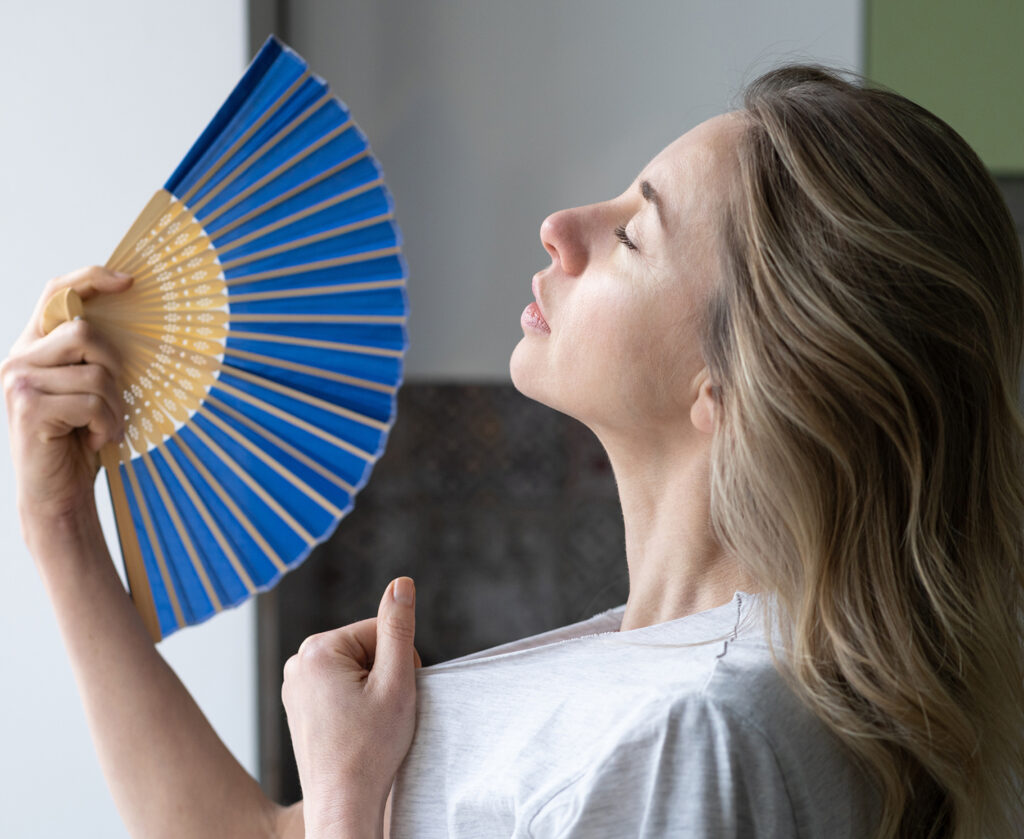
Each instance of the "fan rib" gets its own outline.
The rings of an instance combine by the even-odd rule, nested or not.
[[[202,236],[185,242],[172,251],[169,246],[156,260],[150,255],[142,265],[132,261],[125,266],[126,272],[132,274],[137,284],[147,281],[155,284],[166,281],[162,277],[167,271],[178,277],[184,276],[191,277],[203,271],[213,270],[215,276],[220,271],[216,250],[204,232]],[[154,245],[159,247],[160,241]]]
[[[120,446],[109,443],[101,448],[100,457],[107,474],[107,481],[115,513],[115,518],[131,596],[154,642],[160,641],[162,634],[148,573],[141,553],[140,546],[120,472]]]
[[[209,395],[207,402],[282,450],[325,479],[352,496],[357,493],[357,488],[332,472],[297,448],[235,409],[215,396]]]
[[[290,483],[334,517],[340,519],[345,512],[311,487],[304,481],[277,460],[258,448],[248,439],[202,406],[197,411],[203,416],[210,421],[252,454]]]
[[[130,409],[126,426],[127,436],[134,448],[142,454],[148,444],[155,445],[174,433],[176,421],[187,422],[188,409],[194,401],[197,408],[203,397],[193,391],[197,386],[206,392],[215,380],[216,371],[202,371],[207,374],[196,377],[197,381],[190,378],[178,378],[176,374],[171,375],[172,385],[183,391],[188,398],[171,400],[175,407],[181,409],[183,416],[176,417],[168,410],[163,399],[157,396],[157,391],[147,380],[148,368],[144,368],[138,362],[132,361],[125,365],[126,379],[140,390],[134,394],[130,407],[135,407],[134,413]],[[216,363],[216,358],[197,356],[205,361]],[[137,408],[135,399],[142,403]],[[146,429],[147,420],[152,428]],[[143,347],[141,339],[137,346]]]
[[[403,325],[407,320],[407,316],[367,315],[321,315],[299,314],[233,314],[231,323],[318,323]]]
[[[218,257],[222,259],[225,254],[256,239],[308,217],[378,187],[383,187],[383,179],[379,177],[361,185],[357,186],[324,200],[251,232],[228,243],[222,247],[217,247]],[[258,208],[258,212],[263,213],[272,205],[268,204]],[[216,233],[218,238],[228,231],[228,227]],[[302,184],[302,190],[313,184]],[[231,229],[235,226],[233,222]],[[389,217],[393,216],[392,212]]]
[[[200,342],[189,340],[188,336],[183,337],[176,333],[141,327],[133,336],[132,351],[147,356],[143,361],[133,361],[125,365],[124,377],[129,389],[134,383],[144,390],[153,390],[151,401],[158,398],[156,389],[148,387],[140,380],[150,369],[164,376],[168,386],[194,392],[198,387],[207,388],[212,385],[221,362],[223,351],[223,344],[212,339],[200,339],[214,345],[218,353],[208,353],[196,349],[193,345]],[[168,354],[166,364],[158,358],[168,349],[178,349],[179,353],[185,351],[187,358],[186,364],[199,371],[199,375],[191,376],[186,372],[173,372],[168,368],[172,362]],[[202,398],[196,394],[197,401]]]
[[[132,334],[133,349],[146,354],[146,361],[154,360],[161,354],[165,346],[175,347],[187,353],[189,363],[213,376],[216,372],[223,346],[220,342],[211,338],[193,337],[186,333],[169,329],[167,324],[139,324]],[[204,341],[216,346],[218,353],[207,353],[199,351],[190,345],[198,341]],[[138,370],[140,375],[145,375],[145,364],[141,361],[132,361],[127,366],[131,366],[132,372]],[[170,374],[172,378],[177,378],[177,374]]]
[[[224,355],[255,362],[276,368],[304,374],[327,380],[349,385],[371,391],[393,395],[397,392],[397,387],[332,371],[254,353],[226,346],[224,350]]]
[[[138,240],[125,249],[113,262],[133,275],[160,261],[159,257],[153,258],[154,253],[172,237],[187,236],[192,227],[196,235],[188,238],[172,252],[169,245],[164,253],[178,253],[202,238],[206,235],[202,226],[188,209],[171,193],[165,190],[158,190],[154,200],[162,193],[166,200],[163,215],[157,217],[147,214],[147,208],[140,214],[133,227],[139,226],[140,231]],[[141,264],[148,259],[145,265]]]
[[[196,253],[201,259],[205,251],[215,257],[215,252],[204,230],[191,213],[172,197],[172,203],[166,216],[160,219],[136,248],[134,253],[127,255],[124,268],[135,277],[148,277],[163,270],[171,263],[189,259]]]
[[[298,297],[304,297],[378,290],[405,286],[405,279],[371,281],[359,283],[348,283],[325,286],[316,286],[303,288],[285,289],[264,292],[234,293],[229,296],[230,302],[235,304],[256,302],[279,299],[292,299]]]
[[[215,612],[223,610],[223,606],[213,587],[206,570],[196,551],[188,532],[181,519],[176,506],[170,496],[148,452],[143,452],[142,459],[151,477],[174,527],[188,554],[193,567]]]
[[[341,352],[349,352],[391,358],[401,359],[404,355],[402,351],[376,347],[367,345],[336,342],[316,339],[300,338],[288,335],[279,335],[272,333],[252,332],[231,330],[231,337],[241,340],[265,342],[324,349]]]
[[[187,204],[191,199],[223,166],[252,135],[292,97],[297,90],[312,75],[308,67],[274,102],[261,117],[237,139],[207,170],[203,175],[186,193],[181,199],[182,204]]]
[[[256,385],[279,393],[350,420],[354,421],[386,433],[391,428],[389,424],[328,402],[319,398],[288,387],[272,380],[225,363],[222,368],[227,373]],[[342,448],[370,462],[376,462],[376,457],[344,441],[339,440]],[[222,379],[218,381],[218,386],[229,387]],[[259,402],[263,402],[257,397],[250,397]],[[247,399],[251,396],[246,394]]]
[[[155,396],[155,391],[143,381],[147,378],[144,373],[130,376],[142,392],[140,400],[149,395],[149,400],[144,400],[141,408],[135,409],[142,414],[137,421],[134,416],[128,421],[126,428],[127,435],[133,445],[141,454],[145,449],[135,437],[140,436],[149,443],[156,445],[165,437],[173,433],[175,426],[175,420],[165,412]],[[134,364],[127,364],[126,367],[132,374],[136,368]],[[148,421],[150,428],[145,427]]]
[[[343,235],[392,219],[394,215],[391,211],[335,228],[294,240],[225,262],[221,261],[221,266],[225,272],[240,266],[324,240]]]
[[[123,464],[142,518],[147,537],[156,559],[162,582],[170,603],[177,624],[176,628],[181,628],[187,624],[174,586],[171,581],[166,561],[150,514],[142,491],[130,459]]]
[[[120,268],[123,260],[127,260],[138,242],[152,230],[170,205],[173,198],[169,192],[163,189],[157,190],[114,250],[107,262],[107,267],[114,269]]]
[[[312,536],[298,521],[275,500],[225,451],[197,425],[191,424],[190,429],[222,462],[272,510],[302,539],[308,544],[314,544],[316,540]]]
[[[206,467],[181,436],[176,435],[176,442],[190,462],[249,535],[281,574],[287,573],[287,565],[252,523],[246,514],[239,508],[237,504],[220,483]]]
[[[253,152],[221,181],[212,187],[209,192],[192,206],[192,211],[197,214],[201,213],[203,207],[220,194],[224,189],[235,181],[256,163],[269,151],[316,112],[334,100],[330,92],[325,90],[321,97],[312,103]],[[348,119],[334,130],[333,136],[351,125],[352,121]]]
[[[365,158],[370,156],[369,148],[365,148],[313,177],[270,199],[213,232],[212,237],[218,239],[263,214],[269,210],[323,181],[341,172]],[[223,212],[224,208],[219,208],[204,217],[204,223],[208,229]]]
[[[181,469],[169,447],[163,445],[161,450],[168,465],[202,518],[231,564],[232,568],[247,590],[248,595],[256,594],[256,588],[247,570],[243,567],[229,542],[220,529],[218,524],[185,474]]]
[[[252,183],[233,197],[224,202],[219,208],[204,217],[203,222],[206,226],[221,214],[232,208],[305,159],[353,126],[352,120],[350,119],[321,136],[317,140]],[[215,193],[210,193],[192,211],[198,214],[208,201]],[[219,184],[216,192],[220,191],[225,184]]]
[[[382,257],[398,254],[401,248],[397,246],[385,248],[324,260],[251,274],[226,280],[226,285],[230,287],[246,283],[292,275],[305,272],[368,261]]]
[[[265,412],[270,414],[331,444],[340,449],[369,463],[374,463],[376,458],[365,451],[332,434],[316,427],[291,413],[236,388],[221,380],[218,384],[224,391],[244,401]]]

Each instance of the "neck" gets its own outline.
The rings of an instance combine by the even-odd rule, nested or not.
[[[725,553],[711,532],[709,514],[710,483],[709,464],[710,439],[703,434],[699,440],[669,436],[655,445],[603,440],[615,475],[623,512],[630,591],[620,630],[634,629],[702,611],[727,603],[737,590],[752,591],[752,587],[733,557]]]

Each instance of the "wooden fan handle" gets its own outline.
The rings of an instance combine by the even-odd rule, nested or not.
[[[84,308],[81,298],[73,288],[68,287],[57,292],[49,298],[44,307],[42,315],[42,330],[44,334],[48,334],[60,324],[84,316]]]
[[[100,460],[107,473],[108,484],[118,527],[118,533],[128,579],[130,596],[154,643],[161,641],[162,635],[148,579],[138,542],[119,469],[120,459],[119,446],[115,443],[107,443],[100,450]],[[75,290],[69,287],[56,292],[44,305],[41,328],[47,335],[60,324],[84,316],[84,308],[81,298]]]

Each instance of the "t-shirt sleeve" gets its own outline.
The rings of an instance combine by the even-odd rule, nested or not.
[[[590,839],[597,836],[710,838],[789,839],[796,835],[792,804],[777,756],[760,730],[702,694],[679,700],[667,708],[648,705],[637,709],[611,733],[594,733],[599,746],[589,754],[587,765],[540,805],[530,820],[526,834],[537,839]]]

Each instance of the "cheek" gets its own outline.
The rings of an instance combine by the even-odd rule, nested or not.
[[[591,371],[592,379],[608,399],[620,402],[624,410],[634,419],[670,421],[688,413],[688,383],[700,369],[699,338],[684,309],[683,303],[669,294],[662,298],[642,300],[643,305],[622,307],[597,323],[604,337],[590,342],[594,350],[591,357],[579,360]]]
[[[604,305],[591,307],[585,312],[575,310],[559,337],[556,353],[560,370],[565,374],[564,384],[570,389],[570,398],[575,404],[586,405],[635,404],[652,385],[651,376],[656,376],[663,360],[661,353],[661,339],[647,312],[629,300],[617,299],[606,301]]]

